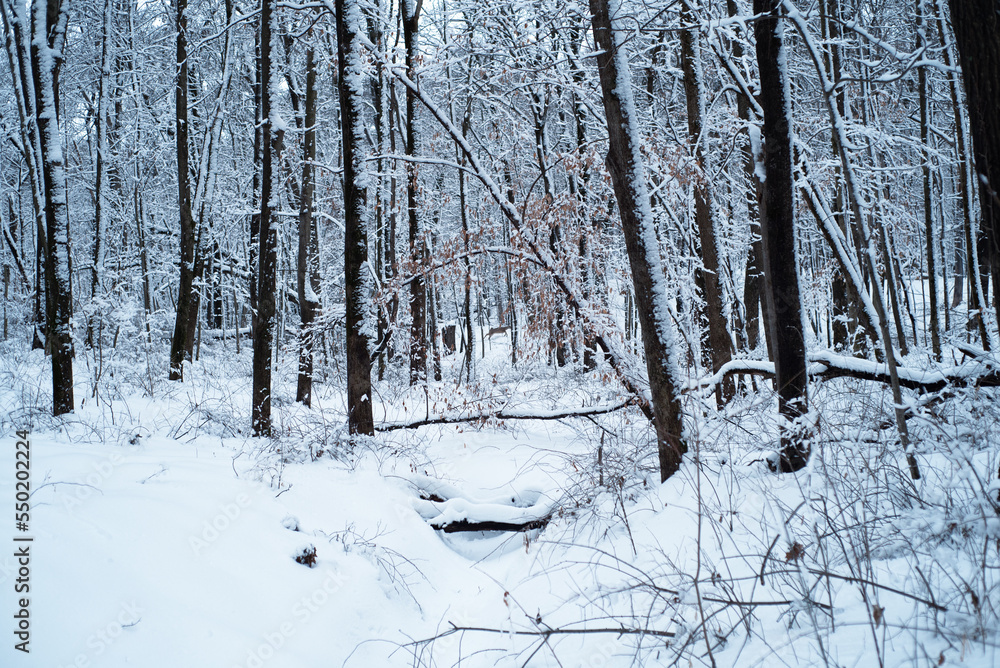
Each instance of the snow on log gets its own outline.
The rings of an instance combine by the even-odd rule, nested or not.
[[[497,531],[520,532],[543,528],[551,518],[557,503],[556,499],[545,493],[535,491],[509,494],[490,499],[470,499],[448,483],[424,476],[415,476],[409,480],[420,491],[420,498],[414,501],[414,509],[435,529],[448,533],[482,531]]]
[[[561,408],[522,412],[514,412],[503,409],[471,414],[461,414],[438,416],[412,422],[386,422],[375,426],[376,431],[390,431],[417,428],[425,426],[480,422],[492,419],[503,420],[557,420],[569,418],[594,416],[611,413],[625,408],[637,402],[633,396],[626,400],[619,403],[577,408]]]
[[[900,386],[926,393],[939,391],[951,385],[971,384],[982,387],[1000,387],[1000,365],[995,361],[982,355],[958,365],[931,370],[915,369],[901,366],[897,368]],[[827,379],[842,377],[848,377],[884,383],[890,382],[887,364],[836,354],[830,351],[822,350],[808,353],[809,366],[808,372],[811,377]],[[726,377],[736,374],[750,374],[770,377],[774,375],[774,366],[772,362],[757,360],[734,360],[724,365],[715,375],[687,384],[685,391],[712,390]]]

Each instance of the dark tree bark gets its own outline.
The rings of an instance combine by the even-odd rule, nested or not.
[[[705,99],[701,58],[694,12],[691,0],[684,0],[681,9],[681,20],[685,27],[681,32],[681,57],[686,100],[689,141],[694,145],[694,156],[700,173],[696,177],[694,189],[696,223],[698,228],[702,262],[704,266],[703,278],[705,307],[708,324],[708,343],[714,372],[718,372],[724,364],[730,361],[732,352],[725,312],[716,239],[714,208],[709,159],[706,151],[707,137],[702,136]],[[727,380],[721,386],[717,399],[720,406],[733,396],[733,381]]]
[[[66,5],[60,0],[35,0],[31,9],[31,63],[34,92],[34,108],[42,176],[46,243],[44,267],[46,290],[46,341],[52,358],[53,413],[57,416],[74,410],[73,384],[72,307],[69,218],[64,157],[59,126],[59,77],[63,59],[62,52],[68,18]],[[44,12],[35,8],[39,2],[44,2]]]
[[[931,186],[932,167],[931,163],[930,130],[931,122],[926,67],[920,66],[918,70],[918,91],[920,111],[920,134],[922,150],[922,180],[924,204],[924,228],[926,247],[929,290],[929,305],[930,313],[929,324],[933,353],[936,360],[940,363],[942,355],[939,321],[937,266],[933,227],[933,206]],[[917,49],[925,49],[929,45],[926,34],[927,26],[924,16],[924,0],[917,0],[916,9]]]
[[[653,221],[648,205],[649,199],[643,164],[639,160],[639,140],[627,59],[611,19],[607,0],[590,0],[594,38],[598,49],[597,59],[609,136],[608,168],[610,172],[621,219],[632,276],[651,392],[654,427],[656,431],[661,480],[665,480],[678,470],[687,445],[684,441],[673,348],[673,327],[666,305],[666,292]]]
[[[995,306],[1000,324],[1000,284],[1000,112],[1000,0],[952,0],[950,4],[953,28],[965,86],[976,171],[978,175],[982,223],[993,281]]]
[[[344,170],[343,178],[345,219],[345,271],[348,427],[351,434],[374,435],[374,428],[371,395],[371,361],[364,318],[370,299],[362,273],[368,257],[367,224],[365,218],[366,205],[364,150],[365,141],[362,120],[364,91],[357,80],[361,76],[360,9],[356,4],[357,0],[336,0],[336,19],[338,42],[338,86],[341,109],[342,139]]]
[[[958,79],[960,75],[953,71],[948,74],[949,89],[955,122],[956,154],[959,166],[958,192],[961,202],[963,217],[963,230],[965,246],[964,261],[969,284],[968,312],[970,313],[969,328],[977,327],[983,347],[986,351],[990,351],[990,339],[983,316],[985,307],[978,263],[977,235],[974,231],[972,216],[972,187],[969,181],[973,158],[967,149],[967,110],[960,104]],[[954,59],[952,40],[947,38],[948,34],[943,0],[937,0],[937,15],[939,32],[942,42],[942,56],[947,67],[952,68]],[[955,308],[961,301],[961,293],[956,280]]]
[[[313,324],[319,305],[318,243],[313,215],[314,175],[313,163],[316,158],[316,123],[317,99],[316,78],[317,74],[314,49],[310,44],[306,54],[306,85],[305,96],[302,179],[300,193],[300,208],[298,222],[297,284],[300,314],[300,346],[296,400],[307,406],[311,406],[314,338]]]
[[[271,116],[273,105],[272,97],[277,87],[276,77],[273,73],[273,51],[272,36],[275,32],[274,8],[275,0],[261,0],[259,72],[262,132],[260,224],[259,237],[257,309],[253,330],[253,356],[252,369],[253,377],[251,425],[253,436],[270,436],[272,432],[271,405],[271,362],[274,337],[276,305],[277,225],[271,201],[279,192],[274,183],[274,149],[275,133]]]
[[[466,255],[465,260],[463,314],[465,321],[465,328],[463,336],[465,343],[463,367],[465,371],[466,381],[471,384],[474,376],[474,357],[475,345],[473,333],[472,310],[472,271],[470,258]],[[467,200],[464,171],[459,171],[457,175],[459,182],[459,199],[463,241],[465,252],[468,253],[470,249],[470,233],[467,210]],[[463,120],[462,127],[463,133],[467,134],[471,121],[471,107],[467,107]],[[464,166],[466,161],[460,150],[456,149],[459,164]]]
[[[190,360],[194,342],[192,320],[197,318],[198,306],[198,294],[194,286],[197,275],[197,237],[192,209],[190,157],[188,106],[189,88],[187,42],[187,0],[177,0],[176,13],[177,40],[176,47],[177,79],[175,89],[176,144],[178,187],[178,207],[180,231],[180,271],[175,322],[171,344],[169,380],[183,380],[183,361]]]
[[[804,468],[809,455],[809,445],[799,421],[808,410],[806,355],[798,278],[796,264],[789,81],[782,65],[785,61],[783,37],[781,0],[754,0],[754,12],[764,16],[755,23],[756,47],[761,86],[765,164],[765,213],[761,223],[765,273],[764,280],[768,298],[767,324],[771,329],[774,352],[775,384],[779,399],[779,412],[783,418],[780,459],[776,467],[784,473]]]
[[[410,384],[426,380],[428,349],[426,329],[427,307],[427,293],[423,277],[419,276],[410,285]],[[415,163],[407,162],[407,191],[408,233],[410,257],[416,267],[423,263],[424,245],[419,224],[417,194],[417,171]],[[416,81],[417,41],[422,0],[402,0],[402,19],[407,71],[411,80]],[[406,89],[406,155],[416,156],[418,142],[416,117],[417,101],[413,91]]]

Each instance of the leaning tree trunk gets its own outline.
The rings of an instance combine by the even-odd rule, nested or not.
[[[765,167],[765,207],[761,223],[768,308],[767,324],[771,329],[774,352],[775,382],[779,400],[779,412],[783,419],[780,456],[776,466],[782,473],[804,468],[810,453],[807,435],[799,423],[808,410],[806,355],[795,251],[795,238],[789,81],[783,66],[786,57],[781,21],[781,0],[754,0],[754,13],[764,15],[755,25],[757,59],[761,82]]]
[[[271,200],[279,195],[280,183],[275,183],[274,156],[275,131],[272,116],[273,96],[280,83],[276,68],[272,67],[273,53],[276,46],[277,27],[274,15],[276,0],[262,0],[260,24],[260,49],[259,78],[261,89],[262,148],[261,193],[257,293],[257,311],[253,329],[252,396],[252,432],[254,436],[270,436],[272,432],[271,405],[271,370],[276,308],[277,222]]]
[[[370,298],[364,271],[368,258],[366,208],[365,141],[363,121],[364,87],[362,77],[360,8],[356,0],[336,0],[336,20],[338,40],[338,86],[341,109],[343,160],[344,166],[343,176],[345,228],[345,272],[348,428],[351,434],[374,435],[374,428],[371,395],[371,363],[365,314]]]
[[[1000,283],[1000,115],[997,111],[1000,107],[1000,0],[953,0],[950,4],[953,28],[965,86],[976,171],[978,175],[981,213],[994,287],[994,298],[998,322],[1000,323]]]
[[[674,333],[666,298],[666,288],[649,201],[644,166],[641,160],[638,121],[633,101],[630,73],[625,48],[625,35],[617,31],[611,17],[618,8],[618,0],[590,0],[593,32],[598,51],[597,58],[609,136],[608,168],[610,172],[621,219],[632,276],[651,392],[654,427],[656,431],[661,480],[665,480],[678,470],[686,447],[683,437],[682,415],[678,398],[678,381],[674,355]]]
[[[190,352],[193,348],[191,320],[197,318],[198,298],[194,285],[196,270],[196,233],[192,209],[191,182],[190,184],[188,102],[189,88],[187,42],[187,0],[177,0],[176,24],[177,28],[176,49],[177,78],[175,90],[176,140],[178,191],[178,208],[180,228],[180,271],[175,322],[170,352],[169,380],[183,380],[183,362],[190,358]]]
[[[46,234],[45,264],[47,340],[52,359],[53,413],[58,415],[72,411],[74,407],[72,362],[73,356],[71,320],[72,314],[71,269],[68,207],[64,157],[58,120],[59,100],[59,78],[67,20],[67,8],[61,0],[34,0],[31,21],[31,63],[35,98],[34,105],[41,158]]]

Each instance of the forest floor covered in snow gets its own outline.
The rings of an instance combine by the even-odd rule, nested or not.
[[[294,404],[294,359],[281,359],[274,405],[281,435],[272,440],[249,438],[250,350],[234,355],[231,342],[204,346],[185,383],[167,383],[163,359],[107,357],[92,398],[97,359],[77,355],[77,396],[89,397],[73,416],[51,418],[48,367],[43,354],[8,342],[0,355],[0,489],[7,545],[0,553],[0,616],[4,621],[0,666],[190,668],[441,666],[853,666],[1000,665],[1000,526],[995,499],[1000,433],[1000,390],[951,387],[916,407],[909,423],[923,478],[910,481],[893,423],[890,395],[883,385],[842,377],[813,385],[811,395],[820,429],[808,468],[794,475],[769,474],[762,455],[774,447],[775,399],[765,382],[718,412],[711,397],[685,396],[690,451],[680,472],[661,486],[649,426],[634,407],[588,418],[489,420],[379,432],[374,438],[350,443],[343,429],[343,398],[336,378],[319,384],[312,410]],[[446,359],[444,382],[417,389],[391,379],[376,385],[376,425],[499,411],[540,416],[622,401],[620,390],[597,375],[527,363],[512,371],[499,344],[477,366],[478,385],[456,387],[457,358]],[[30,430],[31,476],[30,655],[15,650],[15,429]],[[530,523],[527,531],[443,531],[432,527],[464,522]]]

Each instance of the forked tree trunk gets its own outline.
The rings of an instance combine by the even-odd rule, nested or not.
[[[625,46],[625,34],[616,30],[612,17],[617,14],[618,0],[590,0],[594,38],[598,49],[597,59],[609,136],[607,162],[620,214],[633,281],[652,400],[653,420],[657,441],[661,480],[665,480],[678,470],[686,447],[683,435],[682,415],[678,398],[678,380],[674,357],[674,332],[666,300],[666,288],[651,211],[644,167],[640,157],[640,140]]]
[[[799,422],[808,410],[806,355],[797,269],[796,265],[789,80],[783,66],[786,57],[781,19],[781,0],[754,0],[754,13],[763,16],[755,24],[757,58],[761,82],[765,167],[765,212],[761,222],[765,273],[765,289],[768,294],[767,324],[771,329],[774,352],[775,384],[779,399],[779,412],[783,419],[778,471],[789,472],[804,468],[809,455],[808,433]]]
[[[374,435],[374,428],[371,395],[371,359],[368,347],[368,329],[365,325],[365,312],[371,300],[363,271],[368,260],[365,177],[362,170],[366,169],[364,151],[365,142],[363,120],[364,91],[361,76],[363,69],[361,58],[361,11],[358,0],[336,0],[336,19],[338,42],[338,87],[341,110],[342,138],[344,170],[343,176],[345,229],[345,276],[348,428],[351,434]]]

